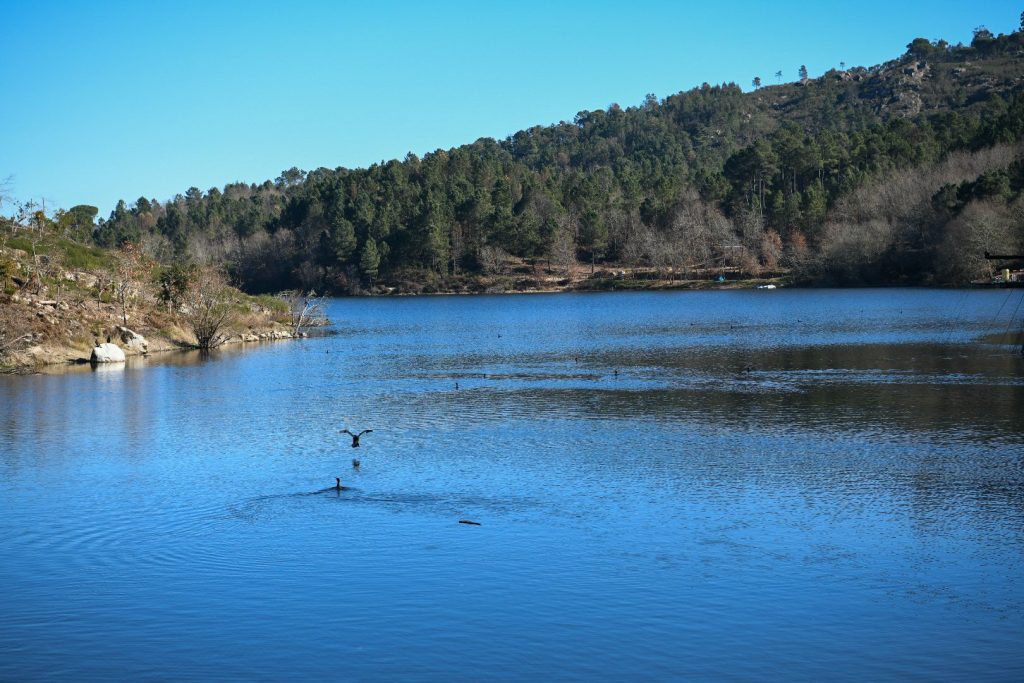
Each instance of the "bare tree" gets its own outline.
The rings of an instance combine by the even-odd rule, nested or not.
[[[809,276],[813,266],[807,239],[803,233],[799,231],[792,231],[789,235],[789,243],[785,251],[783,263],[791,269],[799,277],[805,277]]]
[[[212,349],[224,343],[228,337],[224,332],[233,318],[232,295],[225,278],[219,271],[208,268],[199,271],[194,279],[190,282],[183,298],[181,313],[183,319],[196,337],[196,346],[201,349]]]
[[[895,225],[919,224],[926,213],[931,212],[931,199],[943,185],[952,185],[974,180],[987,171],[1004,168],[1016,160],[1024,151],[1020,144],[1000,144],[974,152],[953,152],[937,163],[916,167],[911,174],[905,169],[895,169],[862,186],[841,199],[832,213],[835,222],[858,223],[878,219],[885,220]]]
[[[114,282],[114,292],[122,311],[122,324],[127,327],[129,307],[140,295],[142,285],[139,277],[142,269],[142,258],[141,249],[136,245],[130,242],[124,244],[119,255]]]
[[[287,303],[289,310],[289,318],[294,336],[298,336],[305,327],[324,325],[327,322],[323,307],[324,296],[317,296],[315,292],[311,291],[304,295],[298,291],[290,291],[280,294],[281,298]]]
[[[767,270],[772,271],[776,271],[783,254],[783,246],[781,236],[774,230],[768,229],[762,236],[760,246],[760,250],[761,260]]]
[[[732,246],[735,241],[733,226],[729,220],[718,210],[700,199],[696,192],[688,191],[680,197],[680,205],[673,216],[671,241],[677,254],[674,261],[685,269],[688,275],[694,270],[706,270],[710,265],[716,253],[721,251],[724,245]]]
[[[486,245],[481,248],[479,256],[481,264],[485,272],[489,274],[503,274],[507,272],[510,258],[509,254],[499,247],[491,245]]]
[[[1019,253],[1024,241],[1020,235],[1019,223],[1020,217],[1012,208],[1002,207],[989,199],[968,205],[962,214],[945,226],[943,238],[938,249],[938,267],[944,278],[952,282],[965,283],[975,279],[990,279],[995,273],[995,262],[984,258],[984,253],[989,250],[998,253]]]
[[[33,338],[33,334],[29,322],[29,317],[25,315],[23,311],[14,306],[0,306],[0,356],[6,353],[19,350],[24,347],[29,345]]]
[[[42,228],[34,231],[29,231],[28,236],[31,258],[31,262],[28,266],[27,279],[27,287],[29,291],[39,294],[43,293],[46,287],[45,281],[49,277],[55,260],[48,254],[42,253],[42,249],[45,235]]]
[[[762,211],[753,209],[743,209],[735,218],[735,225],[741,242],[747,249],[756,249],[760,242],[765,230],[764,217]]]
[[[627,263],[634,267],[645,265],[651,265],[653,256],[658,250],[658,238],[653,228],[639,221],[636,227],[627,237],[622,249],[623,257]]]
[[[839,275],[845,279],[860,280],[865,268],[870,268],[885,251],[892,245],[895,231],[893,225],[886,221],[876,219],[855,224],[837,223],[827,223],[821,242],[821,259],[826,270]]]
[[[143,234],[140,245],[142,252],[150,258],[158,262],[171,262],[174,258],[174,249],[169,239],[165,236],[155,232]]]
[[[549,248],[549,257],[552,263],[563,270],[566,276],[571,279],[574,268],[577,264],[576,251],[576,245],[571,232],[564,227],[560,227],[555,233]]]

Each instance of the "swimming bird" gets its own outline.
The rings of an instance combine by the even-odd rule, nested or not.
[[[359,469],[361,462],[359,459],[353,459],[352,462],[352,467],[355,469]]]
[[[340,433],[344,433],[350,435],[352,438],[352,442],[351,447],[356,448],[360,446],[360,438],[363,434],[368,433],[374,431],[371,429],[367,429],[363,430],[357,434],[352,432],[347,429],[343,429]]]
[[[341,491],[343,487],[342,486],[339,477],[336,477],[336,483],[335,490],[340,491]]]

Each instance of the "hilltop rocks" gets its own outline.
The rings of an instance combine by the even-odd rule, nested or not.
[[[104,363],[125,362],[126,358],[124,351],[114,343],[104,343],[93,348],[90,361],[97,363]]]

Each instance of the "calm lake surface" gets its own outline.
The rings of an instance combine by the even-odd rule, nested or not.
[[[118,366],[0,380],[0,681],[327,680],[1024,680],[1024,362],[1017,349],[985,341],[985,334],[1019,328],[1021,291],[778,290],[334,300],[329,311],[338,335],[196,354],[161,355]],[[354,450],[341,428],[372,430]],[[336,475],[350,490],[331,491]]]

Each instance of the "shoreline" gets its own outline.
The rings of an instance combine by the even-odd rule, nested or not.
[[[514,280],[511,276],[468,279],[460,286],[435,287],[407,281],[394,284],[380,284],[370,289],[348,294],[334,294],[328,295],[337,298],[443,295],[485,295],[652,291],[664,291],[683,290],[695,291],[753,289],[763,286],[772,285],[776,288],[809,287],[804,283],[797,284],[787,275],[773,277],[757,278],[742,278],[726,280],[613,277],[595,277],[567,279],[541,278],[530,279],[530,284],[526,286],[527,279]]]
[[[92,348],[79,344],[62,344],[50,342],[42,342],[9,354],[7,358],[8,363],[0,367],[0,375],[28,375],[43,372],[45,368],[65,368],[89,366],[93,368],[122,366],[141,358],[202,351],[197,347],[183,340],[173,338],[161,333],[154,333],[145,338],[146,350],[118,341],[117,346],[125,353],[125,361],[99,362],[91,359]],[[248,344],[257,344],[305,338],[311,335],[307,332],[301,332],[297,335],[279,325],[273,325],[266,328],[252,329],[244,333],[235,333],[209,351],[243,347]]]
[[[345,295],[337,295],[333,298],[371,298],[437,296],[485,296],[581,293],[766,290],[781,289],[819,289],[824,287],[803,283],[795,283],[787,277],[727,280],[723,282],[711,280],[601,279],[582,280],[562,285],[516,289],[485,287],[478,282],[476,287],[452,288],[435,291],[404,291],[398,286],[378,286],[377,290]],[[38,374],[46,368],[117,365],[121,363],[98,363],[90,359],[92,346],[71,340],[65,344],[49,340],[39,342],[19,351],[7,353],[5,365],[0,366],[0,375]],[[186,353],[200,350],[178,329],[157,329],[142,323],[138,329],[148,333],[143,351],[127,343],[118,344],[126,354],[126,363],[134,359],[177,352]],[[235,328],[227,339],[216,347],[238,349],[247,345],[310,337],[310,331],[294,333],[279,321],[242,330]],[[962,287],[927,285],[883,284],[857,286],[830,286],[841,289],[878,289],[908,287],[927,289],[976,289],[1009,288],[1005,285],[994,285],[973,283]],[[72,327],[81,326],[82,319],[65,319],[62,331],[66,337]],[[312,332],[312,336],[332,333],[323,329]]]

